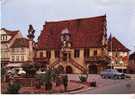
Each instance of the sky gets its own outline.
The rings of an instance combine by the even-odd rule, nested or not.
[[[135,0],[0,0],[1,6],[1,15],[0,13],[1,18],[0,23],[1,21],[1,27],[4,28],[12,30],[20,30],[24,37],[28,36],[27,35],[28,25],[31,24],[33,25],[36,31],[35,36],[36,34],[35,40],[37,39],[46,21],[53,21],[64,20],[80,18],[86,18],[91,17],[105,15],[106,13],[107,19],[107,33],[109,37],[110,33],[117,38],[128,48],[132,51],[135,51]]]

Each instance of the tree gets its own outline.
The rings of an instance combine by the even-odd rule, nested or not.
[[[83,75],[79,76],[79,77],[81,83],[86,82],[88,78],[88,74]]]
[[[26,63],[22,65],[23,70],[26,72],[26,77],[34,77],[36,73],[36,72],[40,67],[35,63]]]
[[[40,78],[43,83],[44,87],[45,85],[45,90],[51,90],[52,88],[52,82],[54,78],[53,79],[53,74],[51,69],[50,69],[48,70],[47,70],[45,74],[43,74],[39,75]]]

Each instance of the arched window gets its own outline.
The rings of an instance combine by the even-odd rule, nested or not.
[[[71,74],[73,73],[73,70],[71,66],[66,66],[66,73]]]

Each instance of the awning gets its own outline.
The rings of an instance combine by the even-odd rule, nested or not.
[[[10,63],[5,66],[7,67],[16,67],[17,68],[22,66],[22,63]]]

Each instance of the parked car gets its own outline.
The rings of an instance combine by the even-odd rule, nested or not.
[[[101,77],[104,78],[108,78],[119,79],[123,79],[127,76],[123,73],[118,72],[116,69],[106,69],[100,73]]]

